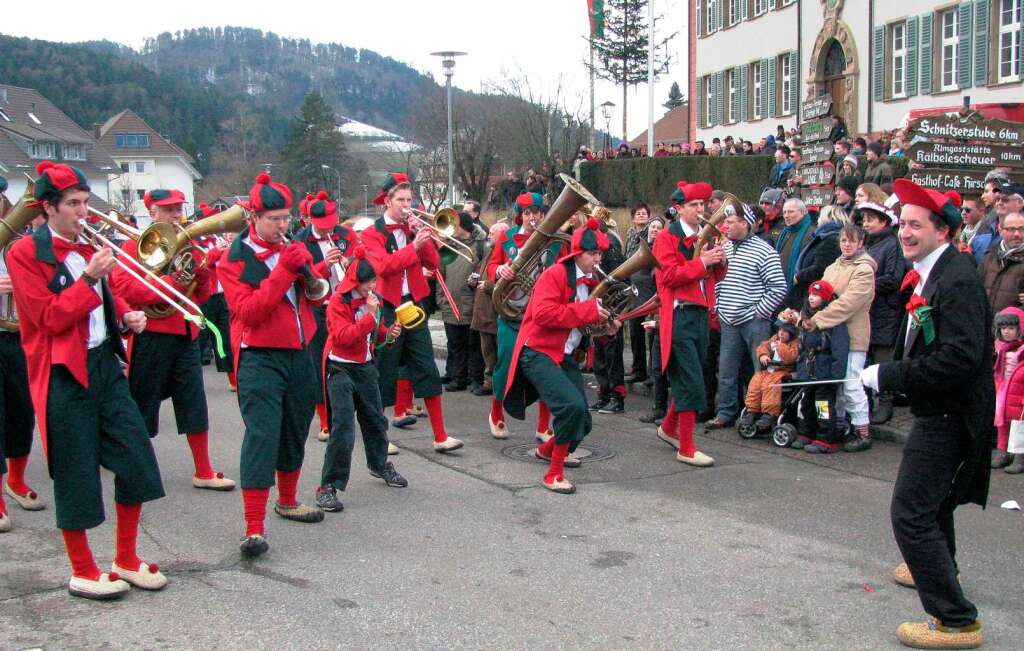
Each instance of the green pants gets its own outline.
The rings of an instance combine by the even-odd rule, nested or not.
[[[706,308],[693,304],[675,308],[673,315],[673,327],[671,349],[667,369],[667,373],[671,387],[671,395],[677,411],[693,411],[702,412],[706,406],[706,396],[703,373],[709,342],[709,316]]]
[[[240,469],[242,488],[266,488],[275,485],[275,470],[290,472],[302,467],[304,449],[318,397],[309,349],[246,348],[241,350],[237,377],[239,403],[245,431],[241,448]]]
[[[555,439],[558,444],[568,443],[572,451],[592,429],[592,420],[585,394],[583,378],[577,363],[568,354],[559,366],[548,356],[524,346],[520,353],[517,373],[514,381],[516,386],[525,379],[534,391],[521,391],[514,385],[512,394],[527,396],[525,403],[529,404],[536,396],[546,404],[552,413]],[[514,402],[510,394],[510,402]]]
[[[209,428],[208,413],[199,346],[190,336],[150,332],[143,332],[135,335],[132,344],[129,371],[129,385],[132,396],[139,408],[151,437],[158,433],[159,414],[162,401],[171,398],[178,434],[206,432]]]
[[[388,440],[387,436],[388,422],[384,415],[378,388],[378,373],[374,364],[370,362],[359,364],[329,361],[327,384],[331,417],[331,434],[325,453],[321,482],[321,486],[331,486],[343,492],[347,486],[351,468],[351,458],[354,445],[356,418],[361,430],[368,469],[381,474],[387,461]]]
[[[433,353],[433,346],[427,322],[425,319],[422,324],[412,329],[404,329],[392,346],[378,349],[377,367],[379,374],[379,387],[382,405],[386,407],[395,405],[396,383],[399,378],[410,380],[413,384],[414,396],[420,398],[437,396],[442,393],[442,386]],[[382,302],[381,321],[384,325],[389,327],[395,322],[395,309],[386,302]]]
[[[29,392],[26,361],[18,332],[0,332],[0,428],[4,429],[0,435],[0,475],[7,473],[5,457],[20,457],[28,455],[31,449],[34,426],[34,413]]]
[[[51,367],[46,415],[49,471],[53,480],[57,527],[63,529],[87,529],[99,525],[105,518],[99,468],[104,467],[114,474],[114,500],[123,504],[135,504],[154,500],[164,496],[158,465],[145,424],[130,394],[127,380],[115,355],[113,345],[108,342],[88,352],[88,389],[78,383],[62,364]]]
[[[500,401],[505,396],[507,385],[507,378],[511,364],[511,360],[519,330],[521,324],[510,322],[499,316],[497,320],[497,360],[492,375],[492,385],[494,394]]]

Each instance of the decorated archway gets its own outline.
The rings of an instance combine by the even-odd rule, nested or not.
[[[826,17],[825,23],[816,40],[811,54],[806,81],[806,99],[812,99],[828,92],[833,96],[833,114],[843,117],[851,133],[858,130],[858,88],[859,66],[855,41],[852,30],[834,14]]]

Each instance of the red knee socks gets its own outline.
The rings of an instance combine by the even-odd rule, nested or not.
[[[9,473],[7,484],[16,494],[23,496],[27,496],[33,499],[37,496],[24,481],[24,474],[28,459],[28,455],[23,456],[7,458],[7,462]]]
[[[115,503],[116,513],[115,563],[125,570],[138,571],[141,561],[137,555],[137,536],[139,521],[141,513],[141,504],[129,504]]]
[[[661,425],[661,429],[670,436],[676,433],[677,426],[677,416],[678,414],[675,410],[674,402],[669,404],[665,417]]]
[[[229,386],[232,388],[237,389],[237,379],[235,371],[228,371]]]
[[[424,398],[425,405],[434,436],[434,442],[439,443],[444,442],[447,438],[444,422],[442,405],[440,396],[433,396]]]
[[[85,529],[61,529],[70,563],[72,567],[73,576],[90,580],[99,580],[101,572],[96,564],[88,542],[87,533]]]
[[[693,439],[693,435],[696,419],[696,411],[690,410],[677,412],[678,428],[679,454],[688,457],[693,457],[697,450]]]
[[[568,454],[569,442],[562,444],[553,444],[551,451],[551,460],[548,471],[544,478],[545,483],[549,483],[557,480],[564,479],[564,460]]]
[[[195,433],[188,433],[186,437],[192,453],[195,469],[195,477],[202,479],[210,479],[214,477],[214,472],[210,462],[208,448],[208,432],[197,432]]]
[[[539,451],[542,456],[550,458],[555,445],[555,438],[551,437],[545,442],[540,444],[538,448]]]
[[[276,471],[278,494],[278,502],[283,506],[295,506],[298,504],[296,496],[301,467],[289,472],[281,471]]]
[[[498,424],[504,422],[503,409],[503,402],[496,398],[492,398],[492,402],[490,416],[491,420],[494,424]]]
[[[1009,424],[999,425],[997,429],[997,449],[1004,452],[1007,451],[1009,434]]]
[[[411,380],[398,380],[396,384],[396,399],[394,407],[394,414],[397,419],[403,416],[411,410],[413,402],[413,386]]]
[[[6,506],[3,495],[3,491],[0,489],[0,515],[6,514]],[[3,476],[4,475],[0,474],[0,486],[3,482]]]
[[[254,535],[263,535],[267,504],[269,496],[269,488],[242,488],[244,518],[246,523],[246,537]]]
[[[546,404],[541,400],[538,404],[538,414],[537,427],[536,431],[542,433],[547,432],[550,427],[551,413]]]
[[[326,402],[318,402],[316,405],[316,411],[319,418],[320,427],[321,431],[325,431],[329,430],[327,407]]]

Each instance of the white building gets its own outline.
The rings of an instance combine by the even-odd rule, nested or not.
[[[95,137],[113,157],[119,167],[118,176],[111,178],[109,184],[111,202],[118,210],[127,212],[139,218],[140,225],[147,223],[148,213],[142,201],[145,192],[154,189],[177,189],[184,193],[186,201],[184,208],[186,214],[193,212],[195,205],[194,183],[203,177],[195,168],[193,159],[181,148],[165,139],[133,111],[126,109],[95,128]]]
[[[694,141],[729,135],[754,141],[773,133],[779,123],[788,129],[800,123],[800,103],[827,92],[833,96],[833,112],[844,118],[850,133],[872,133],[896,128],[911,111],[939,107],[958,108],[967,95],[973,105],[1024,102],[1021,63],[1024,53],[1021,0],[965,0],[958,2],[927,0],[818,0],[690,0],[690,94],[697,109],[692,114]]]

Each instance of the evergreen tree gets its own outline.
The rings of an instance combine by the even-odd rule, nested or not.
[[[343,135],[338,131],[335,113],[319,93],[313,92],[306,95],[299,114],[291,123],[289,137],[281,153],[284,176],[297,196],[327,188],[333,199],[337,200],[341,184],[340,177],[346,173],[348,158]]]
[[[686,100],[681,91],[677,82],[673,82],[669,92],[668,101],[662,105],[669,110],[679,107],[684,104]]]
[[[604,30],[602,36],[591,38],[598,63],[594,67],[594,74],[600,78],[611,81],[622,87],[622,140],[628,140],[627,126],[628,87],[649,81],[647,68],[649,33],[647,18],[648,0],[604,0]],[[677,34],[673,33],[656,44],[653,65],[655,76],[668,71],[669,60],[665,51],[667,43]],[[656,15],[655,22],[663,18]]]

